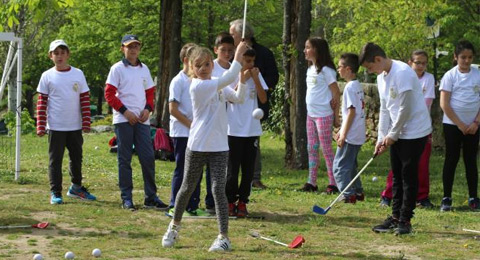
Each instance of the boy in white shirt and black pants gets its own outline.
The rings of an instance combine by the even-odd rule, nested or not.
[[[410,221],[413,217],[418,189],[418,163],[427,141],[428,136],[432,130],[428,109],[423,99],[422,88],[414,70],[406,63],[388,58],[381,47],[373,43],[367,43],[362,49],[359,60],[363,67],[367,69],[369,73],[377,73],[377,81],[380,100],[380,114],[378,130],[378,138],[374,153],[382,154],[390,147],[390,159],[393,172],[393,193],[392,216],[388,217],[382,224],[373,227],[374,232],[388,232],[394,230],[396,235],[408,234],[412,231]]]

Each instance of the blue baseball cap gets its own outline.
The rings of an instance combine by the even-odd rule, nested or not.
[[[140,44],[141,44],[141,43],[136,35],[128,34],[126,35],[122,38],[121,44],[124,46],[126,46],[134,42],[136,42]]]

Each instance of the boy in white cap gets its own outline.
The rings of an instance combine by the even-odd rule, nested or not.
[[[65,146],[69,152],[70,163],[69,164],[69,170],[72,184],[67,192],[67,196],[87,200],[96,200],[96,197],[89,193],[86,188],[82,185],[82,149],[83,141],[82,132],[90,132],[90,110],[89,89],[84,75],[82,71],[69,65],[68,62],[70,55],[69,46],[62,40],[56,40],[50,43],[49,52],[49,58],[54,62],[55,66],[44,72],[41,77],[37,89],[38,94],[37,107],[37,135],[41,137],[45,135],[48,128],[49,154],[49,174],[51,194],[50,204],[63,204],[62,192],[62,164]]]

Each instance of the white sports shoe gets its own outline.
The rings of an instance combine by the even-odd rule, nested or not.
[[[180,226],[174,225],[172,221],[169,225],[167,230],[162,239],[162,246],[166,248],[170,248],[174,246],[175,243],[178,238],[178,232],[180,228]]]
[[[231,249],[231,244],[228,238],[225,237],[221,235],[217,235],[219,236],[216,238],[211,246],[208,251],[210,252],[221,251],[230,251]]]

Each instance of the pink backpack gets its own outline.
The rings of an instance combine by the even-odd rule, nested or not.
[[[156,131],[154,139],[154,150],[157,151],[164,151],[168,152],[173,153],[173,147],[171,138],[168,136],[163,128],[157,128]]]

